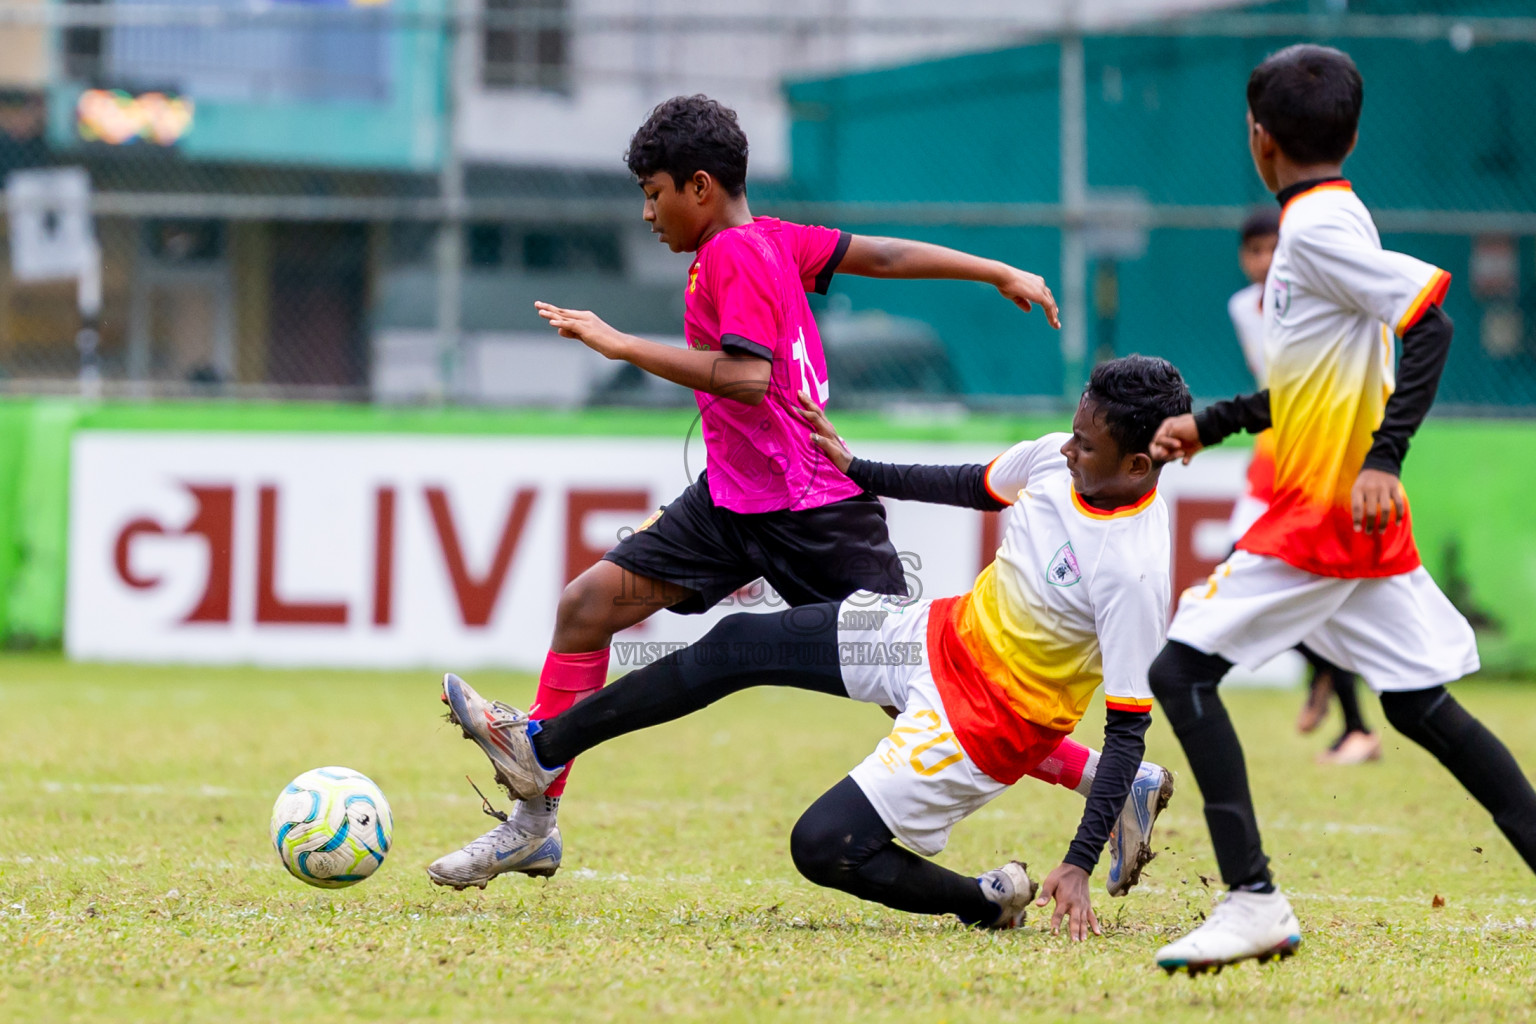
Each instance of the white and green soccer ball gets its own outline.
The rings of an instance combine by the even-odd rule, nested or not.
[[[284,866],[299,880],[321,888],[343,888],[369,877],[382,863],[391,845],[393,824],[390,806],[379,788],[367,776],[345,767],[322,767],[302,773],[281,791],[273,808],[270,825],[270,837]]]

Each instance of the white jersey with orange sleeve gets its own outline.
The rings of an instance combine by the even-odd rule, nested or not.
[[[1102,683],[1107,708],[1147,714],[1154,703],[1146,673],[1164,641],[1170,601],[1170,538],[1167,507],[1154,489],[1131,506],[1099,510],[1076,495],[1061,447],[1069,435],[1054,434],[1013,446],[988,466],[985,481],[993,496],[1005,504],[1000,550],[967,595],[929,601],[856,594],[840,610],[839,637],[843,682],[850,697],[899,710],[892,733],[850,774],[896,837],[922,855],[943,850],[951,828],[1040,763],[1076,725]]]
[[[1013,446],[988,466],[985,485],[1005,505],[1000,546],[994,561],[981,572],[970,594],[933,602],[928,655],[951,725],[973,759],[992,777],[1009,783],[1036,763],[1041,730],[1058,736],[1073,730],[1102,682],[1108,708],[1134,712],[1148,712],[1153,704],[1146,671],[1163,643],[1170,601],[1170,539],[1167,507],[1154,489],[1132,505],[1107,511],[1090,506],[1075,491],[1061,447],[1069,435],[1054,434]]]
[[[1406,520],[1374,535],[1354,531],[1350,493],[1395,385],[1395,338],[1414,325],[1430,305],[1442,299],[1451,278],[1447,272],[1406,254],[1384,250],[1369,213],[1344,180],[1322,183],[1290,199],[1283,210],[1278,242],[1267,281],[1265,353],[1276,454],[1274,491],[1269,509],[1241,539],[1242,549],[1279,558],[1307,572],[1346,578],[1403,574],[1421,564]]]

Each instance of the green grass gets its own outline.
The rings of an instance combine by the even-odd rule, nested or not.
[[[1304,925],[1303,954],[1281,965],[1170,979],[1150,966],[1153,950],[1200,918],[1215,871],[1194,788],[1184,781],[1161,825],[1158,859],[1129,899],[1096,901],[1107,934],[1076,947],[1038,928],[991,935],[862,903],[801,881],[786,856],[787,835],[799,811],[869,751],[888,725],[876,708],[771,689],[742,694],[692,719],[623,739],[582,758],[563,817],[568,853],[562,872],[546,884],[516,877],[464,895],[430,886],[421,867],[489,826],[462,775],[490,776],[478,753],[440,719],[433,675],[82,667],[51,658],[6,657],[0,673],[0,1020],[704,1020],[911,1021],[1104,1019],[1145,1021],[1526,1019],[1536,1003],[1536,884],[1485,815],[1431,759],[1392,736],[1382,764],[1329,770],[1310,762],[1322,740],[1293,734],[1294,693],[1232,692],[1228,701],[1246,742],[1268,848]],[[334,762],[370,773],[394,804],[396,845],[376,877],[347,891],[310,890],[282,872],[265,837],[270,806],[281,786],[303,769]],[[957,830],[944,863],[976,872],[1016,855],[1046,869],[1066,850],[1081,799],[1027,780]],[[1503,734],[1526,765],[1536,763],[1536,695],[1522,685],[1465,685],[1461,698]],[[526,702],[530,680],[483,675],[473,681],[488,693]],[[1160,723],[1149,737],[1152,756],[1181,771],[1176,743]],[[1101,720],[1093,716],[1080,734],[1093,742]]]

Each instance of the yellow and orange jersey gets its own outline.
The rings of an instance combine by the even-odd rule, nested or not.
[[[1153,702],[1146,671],[1162,645],[1170,607],[1170,533],[1166,506],[1154,489],[1134,505],[1106,512],[1086,504],[1075,491],[1060,448],[1069,435],[1055,434],[1014,446],[989,465],[986,484],[994,497],[1007,504],[999,550],[968,595],[933,602],[928,634],[930,664],[952,726],[972,759],[993,778],[1006,781],[1038,749],[1040,729],[1066,734],[1076,725],[1102,682],[1108,708],[1148,712]]]
[[[1345,180],[1324,182],[1291,198],[1282,212],[1280,233],[1264,294],[1265,351],[1274,442],[1275,470],[1270,507],[1238,542],[1241,549],[1278,558],[1310,573],[1345,578],[1399,575],[1421,564],[1407,519],[1379,534],[1354,532],[1349,496],[1394,388],[1395,334],[1403,334],[1447,291],[1449,273],[1407,255],[1383,249],[1371,216]]]

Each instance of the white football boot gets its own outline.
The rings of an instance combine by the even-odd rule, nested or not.
[[[447,673],[443,679],[442,700],[449,707],[448,719],[460,727],[465,738],[475,740],[495,767],[497,780],[514,798],[528,800],[540,797],[564,770],[564,765],[552,770],[544,768],[534,754],[528,732],[529,718],[524,712],[502,702],[487,701],[455,674]]]
[[[978,880],[983,896],[999,908],[998,917],[992,924],[981,926],[992,929],[1010,929],[1022,926],[1025,920],[1026,912],[1038,892],[1039,884],[1028,876],[1026,865],[1018,861],[1012,861],[999,868],[989,871],[980,876]]]
[[[1133,782],[1131,792],[1110,834],[1108,842],[1110,863],[1105,885],[1111,897],[1125,896],[1139,881],[1143,869],[1156,855],[1151,848],[1152,829],[1158,816],[1170,801],[1174,789],[1173,777],[1169,771],[1153,763],[1143,761]]]
[[[1293,956],[1301,942],[1299,923],[1285,896],[1278,890],[1265,894],[1237,890],[1229,892],[1216,906],[1203,924],[1182,938],[1160,949],[1156,955],[1156,963],[1170,974],[1185,968],[1192,975],[1208,970],[1219,972],[1224,966],[1247,959],[1256,959],[1261,962]]]
[[[427,872],[432,882],[459,890],[472,886],[482,889],[499,874],[517,872],[536,877],[554,876],[560,865],[562,854],[562,841],[559,829],[555,826],[547,835],[535,835],[521,830],[514,822],[503,822],[459,850],[440,858],[427,867]]]

